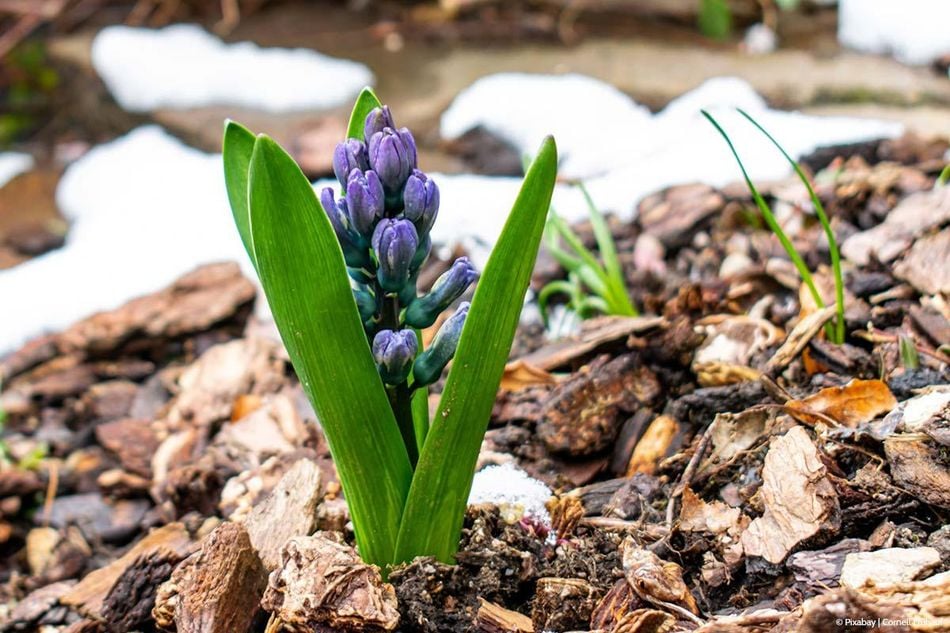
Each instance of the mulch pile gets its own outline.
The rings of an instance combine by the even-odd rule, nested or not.
[[[165,289],[36,340],[0,361],[6,417],[0,478],[0,631],[243,633],[289,631],[598,631],[603,633],[803,631],[948,631],[950,623],[950,187],[934,187],[948,144],[908,137],[819,152],[807,159],[840,241],[845,262],[847,342],[834,346],[824,334],[835,309],[816,307],[775,238],[762,227],[743,187],[676,186],[642,200],[635,222],[612,224],[633,297],[646,317],[593,319],[571,335],[551,341],[536,323],[522,325],[478,465],[513,463],[553,488],[548,525],[516,508],[470,506],[456,566],[420,559],[391,571],[386,582],[354,552],[346,507],[325,440],[272,327],[252,316],[257,291],[233,263],[202,267]],[[762,187],[829,302],[834,299],[828,247],[801,185],[789,180]],[[535,287],[565,274],[544,255],[536,268]],[[577,230],[593,245],[588,226]]]

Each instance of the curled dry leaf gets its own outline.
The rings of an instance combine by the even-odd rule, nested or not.
[[[697,474],[699,478],[706,476],[714,469],[718,470],[729,464],[743,454],[765,440],[775,418],[776,410],[772,407],[759,407],[755,406],[737,414],[727,413],[716,414],[710,438],[711,448],[709,454],[701,464]]]
[[[702,386],[716,386],[757,379],[759,375],[758,371],[749,366],[754,355],[778,343],[785,334],[782,330],[764,319],[741,315],[716,315],[699,322],[699,328],[705,331],[706,339],[694,354],[692,368]]]
[[[833,484],[829,480],[817,448],[803,427],[794,427],[785,434],[773,439],[765,459],[762,486],[759,492],[764,506],[764,516],[754,519],[740,538],[746,555],[760,557],[773,564],[779,564],[800,544],[822,533],[837,532],[840,527],[840,508]]]
[[[852,428],[865,424],[879,416],[893,410],[898,405],[897,401],[886,384],[880,380],[863,380],[855,379],[845,385],[826,388],[801,400],[790,400],[785,404],[787,412],[798,421],[813,426],[820,422],[825,422],[827,417],[842,425]]]
[[[699,610],[682,577],[682,570],[677,564],[664,561],[647,549],[638,546],[629,538],[623,543],[622,562],[625,578],[636,595],[646,602],[674,610],[678,615],[688,617],[697,615]]]
[[[719,552],[726,565],[733,569],[742,560],[743,552],[741,537],[751,520],[737,508],[732,508],[720,501],[705,502],[688,487],[683,491],[678,530],[685,532],[704,532],[715,536]]]
[[[503,391],[518,391],[527,387],[539,385],[556,385],[557,379],[553,374],[522,359],[517,359],[506,364],[499,388]]]
[[[291,538],[284,548],[280,568],[271,573],[268,586],[261,603],[262,607],[272,614],[272,620],[280,623],[273,630],[301,631],[322,630],[328,626],[330,630],[349,631],[395,630],[399,617],[395,592],[392,586],[383,582],[378,567],[363,563],[353,548],[338,541],[333,533],[318,532],[311,536]]]

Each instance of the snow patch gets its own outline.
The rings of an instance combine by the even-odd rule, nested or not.
[[[552,492],[544,483],[532,478],[524,471],[510,463],[505,464],[488,466],[475,474],[468,500],[469,505],[484,503],[497,505],[501,510],[503,515],[531,517],[550,527],[550,516],[544,504],[552,497]]]
[[[93,65],[121,107],[131,111],[146,111],[162,108],[184,109],[218,105],[252,108],[276,113],[301,110],[322,110],[346,104],[353,100],[362,88],[373,83],[373,76],[367,67],[356,62],[329,57],[308,49],[263,48],[251,42],[228,44],[195,25],[175,25],[158,30],[118,26],[106,27],[95,36],[92,48]]]
[[[946,0],[840,0],[838,11],[838,39],[843,45],[864,52],[892,55],[902,62],[910,64],[927,64],[950,52],[950,33],[947,26],[950,22],[950,3]]]
[[[189,148],[155,126],[141,127],[112,142],[94,148],[66,170],[55,193],[58,206],[71,224],[64,247],[0,273],[0,296],[18,309],[5,311],[0,336],[0,354],[45,331],[56,331],[97,311],[115,308],[132,298],[161,288],[202,263],[227,260],[241,261],[249,275],[252,271],[232,222],[225,191],[220,157]]]
[[[28,171],[34,167],[34,160],[32,156],[28,154],[17,152],[0,152],[0,188],[17,176]]]

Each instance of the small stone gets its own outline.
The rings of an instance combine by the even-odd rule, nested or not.
[[[869,583],[879,586],[915,580],[940,566],[941,562],[940,553],[932,547],[920,547],[911,549],[897,548],[884,549],[871,552],[863,552],[848,554],[844,562],[841,573],[840,584],[857,590]]]

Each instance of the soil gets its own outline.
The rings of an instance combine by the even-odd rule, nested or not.
[[[536,324],[521,327],[479,463],[514,463],[553,488],[550,526],[513,508],[470,507],[455,566],[422,559],[390,571],[387,582],[356,557],[346,509],[327,446],[272,327],[251,316],[257,290],[232,263],[203,267],[162,291],[28,344],[2,360],[5,464],[0,472],[0,631],[406,631],[830,631],[837,618],[892,618],[898,631],[950,631],[950,532],[950,463],[948,444],[950,312],[945,239],[950,229],[950,190],[934,186],[948,142],[906,138],[821,151],[807,158],[846,254],[847,340],[842,346],[829,343],[823,328],[834,312],[815,308],[774,238],[747,213],[753,207],[743,187],[674,186],[642,201],[637,221],[611,223],[634,299],[648,317],[592,319],[574,336],[550,341]],[[831,292],[827,247],[801,188],[791,180],[763,186],[824,291]],[[565,273],[543,256],[535,272],[535,288]],[[575,228],[592,245],[589,227]],[[445,265],[435,260],[427,278]]]

